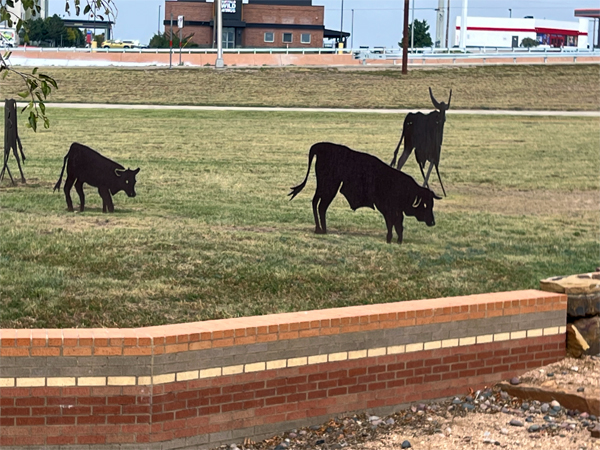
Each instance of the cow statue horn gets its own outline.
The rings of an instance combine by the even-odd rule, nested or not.
[[[420,204],[422,200],[422,198],[417,196],[414,201],[412,205],[413,208],[417,208]]]
[[[431,88],[430,86],[429,89],[430,97],[435,108],[439,110],[441,109],[441,105],[440,104],[435,98],[433,95]]]
[[[115,171],[115,175],[119,177],[122,175],[120,175],[121,173],[126,171],[127,170],[123,169],[116,168]]]

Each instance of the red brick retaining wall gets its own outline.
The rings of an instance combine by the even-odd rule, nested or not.
[[[523,291],[418,301],[134,329],[28,330],[0,330],[0,446],[45,446],[51,448],[120,448],[121,443],[136,448],[214,448],[223,443],[239,442],[246,437],[260,439],[285,430],[324,421],[337,414],[366,410],[385,415],[411,402],[464,394],[466,387],[482,387],[565,357],[566,295],[530,290]]]

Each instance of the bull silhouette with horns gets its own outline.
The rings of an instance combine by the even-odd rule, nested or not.
[[[395,165],[398,151],[404,139],[404,149],[396,167],[399,171],[406,162],[412,151],[415,150],[415,155],[424,179],[423,187],[429,187],[428,182],[431,171],[434,165],[445,197],[446,193],[439,172],[439,165],[444,125],[446,118],[445,113],[450,107],[452,89],[450,92],[448,103],[438,102],[433,95],[431,88],[429,88],[430,97],[436,110],[426,114],[420,112],[414,113],[408,113],[404,121],[402,135],[394,154],[391,166]],[[427,162],[430,162],[426,176],[424,170]]]

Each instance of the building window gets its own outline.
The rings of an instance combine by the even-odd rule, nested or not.
[[[301,43],[304,44],[310,44],[311,42],[311,34],[309,33],[302,33],[301,36]]]
[[[274,33],[272,32],[265,32],[264,35],[264,42],[274,42]]]
[[[283,33],[283,42],[286,43],[292,43],[292,33]]]

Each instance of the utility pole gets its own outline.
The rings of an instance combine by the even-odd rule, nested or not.
[[[224,66],[223,56],[222,39],[222,5],[221,0],[216,1],[217,8],[217,12],[216,16],[218,20],[217,29],[217,58],[215,64],[215,68],[223,68]]]
[[[159,5],[158,8],[158,23],[157,34],[160,35],[160,31],[161,13],[161,6],[163,5]]]
[[[409,9],[409,0],[404,0],[404,23],[403,42],[402,65],[402,74],[407,74],[408,50],[408,37]]]
[[[460,47],[463,51],[466,50],[466,46],[467,24],[467,16],[468,0],[463,0],[462,6],[461,27],[460,32],[461,30],[460,39]]]

